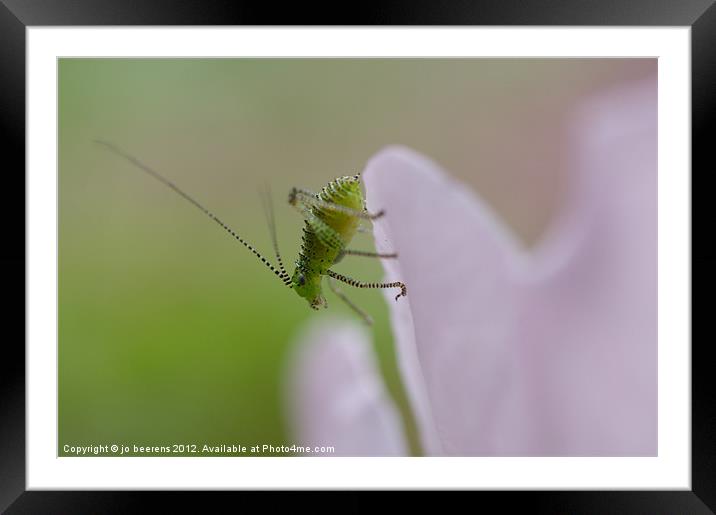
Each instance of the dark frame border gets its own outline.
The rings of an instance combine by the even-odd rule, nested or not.
[[[11,217],[25,208],[25,144],[25,27],[36,25],[370,25],[647,25],[690,26],[692,30],[692,165],[705,175],[716,170],[712,141],[707,135],[715,133],[716,123],[712,114],[716,101],[716,7],[713,0],[601,0],[553,0],[549,2],[524,2],[517,0],[432,3],[408,1],[386,2],[375,6],[354,4],[340,13],[302,4],[298,13],[288,4],[279,11],[270,3],[229,2],[224,0],[145,0],[139,3],[119,0],[0,0],[0,126],[3,130],[4,158],[11,157],[4,179],[7,194],[2,205],[5,237],[19,245],[0,257],[8,281],[16,292],[24,292],[2,311],[5,328],[16,327],[24,316],[25,289],[19,284],[26,273],[25,230]],[[706,358],[708,342],[692,342],[692,491],[592,492],[478,492],[479,502],[499,503],[501,509],[528,507],[530,511],[557,513],[716,513],[716,405],[713,401],[712,361]],[[8,509],[7,513],[120,513],[140,511],[151,501],[161,500],[165,512],[172,501],[185,509],[204,510],[209,493],[198,493],[189,500],[186,493],[131,492],[25,492],[25,355],[23,326],[21,336],[4,338],[0,371],[0,511]],[[353,494],[340,500],[339,511],[358,511],[364,500]],[[716,263],[716,253],[702,245],[696,255],[696,262],[703,265]],[[265,495],[226,491],[222,497],[239,495],[261,501]],[[702,291],[713,284],[712,273],[700,281]]]

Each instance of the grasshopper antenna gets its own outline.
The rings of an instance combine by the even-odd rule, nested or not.
[[[237,234],[216,216],[201,204],[170,181],[154,170],[113,144],[103,140],[95,140],[94,142],[99,145],[104,147],[113,153],[125,159],[146,173],[173,190],[200,210],[219,225],[232,236],[255,255],[260,261],[279,277],[286,286],[291,286],[291,281],[281,264],[281,271],[277,269],[259,253],[256,249]]]
[[[271,190],[269,184],[265,183],[263,188],[260,192],[264,213],[269,230],[275,254],[279,267],[281,273],[281,277],[284,282],[290,282],[290,277],[283,264],[279,249],[276,228]]]

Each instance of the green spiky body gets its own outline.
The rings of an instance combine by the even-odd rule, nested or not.
[[[292,188],[289,194],[289,203],[300,211],[305,220],[302,245],[293,276],[285,270],[279,251],[270,193],[266,191],[263,198],[265,209],[278,266],[272,265],[261,253],[202,204],[156,171],[110,142],[95,140],[100,145],[122,157],[175,192],[202,212],[252,253],[287,286],[295,290],[297,294],[307,300],[311,308],[328,307],[322,292],[322,277],[327,276],[330,289],[370,325],[370,316],[354,304],[335,285],[336,280],[357,288],[399,288],[400,292],[394,299],[407,296],[407,288],[401,281],[385,282],[361,282],[329,269],[345,255],[364,256],[378,258],[398,258],[396,253],[377,253],[346,248],[358,230],[361,220],[374,220],[385,214],[383,210],[376,213],[368,213],[365,208],[365,201],[361,191],[359,175],[341,177],[331,181],[318,195],[299,188]]]
[[[340,257],[342,252],[353,238],[361,220],[354,215],[321,205],[326,204],[341,206],[350,210],[361,212],[366,208],[361,189],[359,175],[341,177],[332,181],[314,196],[319,202],[307,209],[301,247],[292,282],[299,295],[311,299],[317,299],[313,307],[317,307],[325,302],[321,294],[321,278]]]

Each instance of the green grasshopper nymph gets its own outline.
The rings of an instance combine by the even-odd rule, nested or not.
[[[358,288],[401,288],[395,300],[407,295],[406,285],[399,281],[387,283],[367,282],[358,281],[333,271],[329,268],[347,255],[381,258],[397,258],[397,253],[384,254],[348,249],[348,245],[359,228],[361,220],[373,220],[382,216],[384,211],[372,214],[367,211],[360,185],[360,175],[339,177],[332,181],[317,194],[304,189],[292,188],[287,201],[303,215],[304,223],[302,245],[293,275],[289,275],[284,267],[279,251],[271,201],[268,191],[263,193],[264,208],[277,261],[277,268],[273,265],[257,250],[201,204],[170,181],[134,157],[109,142],[95,141],[125,159],[173,190],[208,216],[250,251],[286,285],[307,300],[311,308],[317,310],[322,306],[327,309],[327,303],[322,291],[322,278],[327,275],[329,288],[368,324],[372,324],[371,317],[351,301],[338,287],[336,280]]]

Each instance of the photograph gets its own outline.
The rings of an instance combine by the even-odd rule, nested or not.
[[[57,456],[62,457],[574,457],[654,457],[658,455],[658,217],[657,58],[57,58]]]

